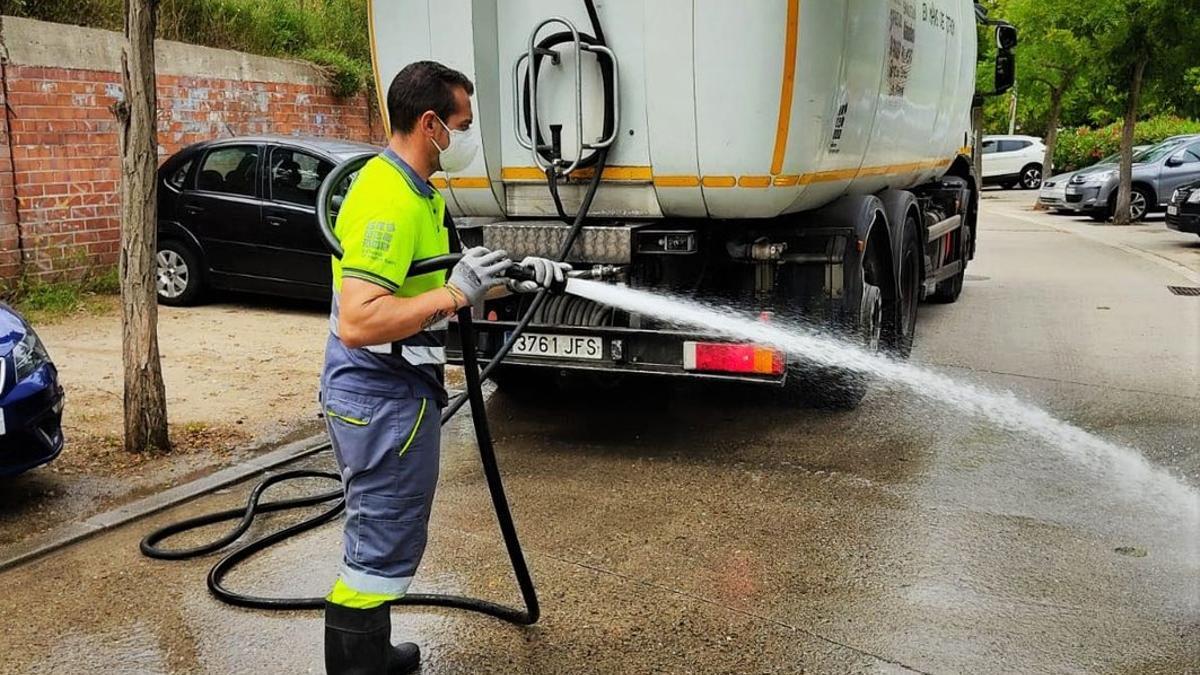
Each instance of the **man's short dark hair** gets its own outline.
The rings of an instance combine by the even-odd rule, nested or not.
[[[462,87],[470,97],[474,92],[474,85],[463,73],[433,61],[418,61],[405,66],[394,78],[388,90],[387,99],[388,115],[392,132],[407,133],[412,130],[423,113],[432,109],[444,122],[456,111],[455,89]]]

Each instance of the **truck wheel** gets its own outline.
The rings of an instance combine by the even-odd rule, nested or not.
[[[836,410],[851,410],[858,406],[867,393],[869,377],[862,372],[843,368],[807,364],[799,367],[789,381],[794,382],[795,390],[808,406]],[[868,254],[863,263],[863,287],[858,320],[857,332],[847,335],[848,341],[861,346],[864,351],[873,354],[879,353],[884,325],[884,300],[882,288],[875,284],[885,282],[884,274],[878,263],[876,256],[870,254],[872,249],[868,246]]]
[[[816,367],[807,369],[798,376],[799,392],[806,404],[812,407],[833,410],[851,410],[857,408],[867,393],[869,377],[860,372],[842,368]],[[873,354],[879,351],[883,319],[883,297],[880,287],[865,282],[860,312],[860,334],[863,350]]]
[[[904,239],[899,262],[899,281],[897,314],[889,343],[889,349],[899,358],[908,358],[913,348],[916,322],[922,280],[921,269],[922,252],[918,240],[917,223],[910,215],[906,220],[904,231]]]

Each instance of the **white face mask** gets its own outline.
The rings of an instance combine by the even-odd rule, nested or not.
[[[449,134],[449,143],[446,148],[439,147],[435,139],[430,139],[439,151],[439,161],[441,169],[448,173],[452,173],[464,170],[471,164],[478,150],[479,142],[475,127],[472,127],[465,131],[449,128],[439,117],[439,121]]]

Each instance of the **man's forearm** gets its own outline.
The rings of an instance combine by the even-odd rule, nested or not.
[[[346,346],[353,348],[402,340],[429,328],[454,314],[457,309],[467,303],[459,291],[449,286],[432,290],[411,298],[404,298],[359,287],[359,285],[374,286],[354,279],[345,279],[339,304],[339,337]]]

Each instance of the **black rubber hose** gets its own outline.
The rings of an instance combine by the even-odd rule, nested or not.
[[[586,193],[566,239],[560,248],[555,260],[564,261],[578,237],[601,181],[602,170],[607,161],[608,149],[604,148],[600,152],[599,161]],[[538,291],[530,305],[507,339],[492,357],[480,375],[481,381],[488,379],[496,368],[511,351],[521,333],[527,328],[537,310],[549,294],[543,289]],[[451,401],[443,413],[443,423],[455,414],[467,400],[467,393],[465,392]]]
[[[533,69],[533,77],[535,81],[539,75],[544,52],[560,44],[573,41],[574,37],[570,31],[562,31],[543,38],[536,46],[538,52],[528,67]],[[593,45],[608,46],[595,4],[593,0],[584,0],[593,34],[579,33],[580,41]],[[597,61],[601,70],[604,101],[612,101],[615,94],[614,64],[604,56],[597,54]],[[531,120],[525,118],[523,123],[538,152],[548,161],[554,160],[540,149],[544,144],[540,129],[531,129]],[[614,116],[612,108],[606,105],[602,125],[602,138],[611,135],[618,121]],[[596,171],[603,170],[602,151],[596,150],[582,159],[578,168],[600,167]],[[530,94],[527,79],[522,90],[522,100],[523,110],[530,110]],[[560,216],[565,220],[567,216],[558,202],[556,190],[551,186],[552,195],[555,199]]]
[[[177,560],[201,556],[228,546],[242,536],[251,526],[256,515],[332,502],[329,508],[314,516],[250,542],[230,552],[211,568],[207,578],[208,588],[215,597],[229,604],[250,608],[274,610],[323,608],[325,600],[321,597],[287,598],[257,596],[231,591],[223,585],[223,580],[235,566],[274,544],[327,522],[338,516],[346,507],[338,473],[297,469],[267,477],[252,490],[245,507],[208,514],[167,525],[148,534],[140,543],[141,552],[151,558]],[[474,611],[522,625],[535,624],[540,613],[536,591],[518,539],[500,475],[486,414],[470,309],[464,308],[458,312],[458,324],[464,351],[464,365],[477,443],[487,483],[504,541],[526,607],[523,611],[488,601],[460,596],[409,593],[392,604],[439,606]],[[306,478],[322,478],[338,482],[338,489],[310,496],[260,504],[263,493],[272,486],[286,481]],[[165,538],[184,532],[235,518],[240,521],[232,530],[213,542],[187,549],[169,550],[158,546]],[[457,256],[445,256],[446,262],[452,265]]]

